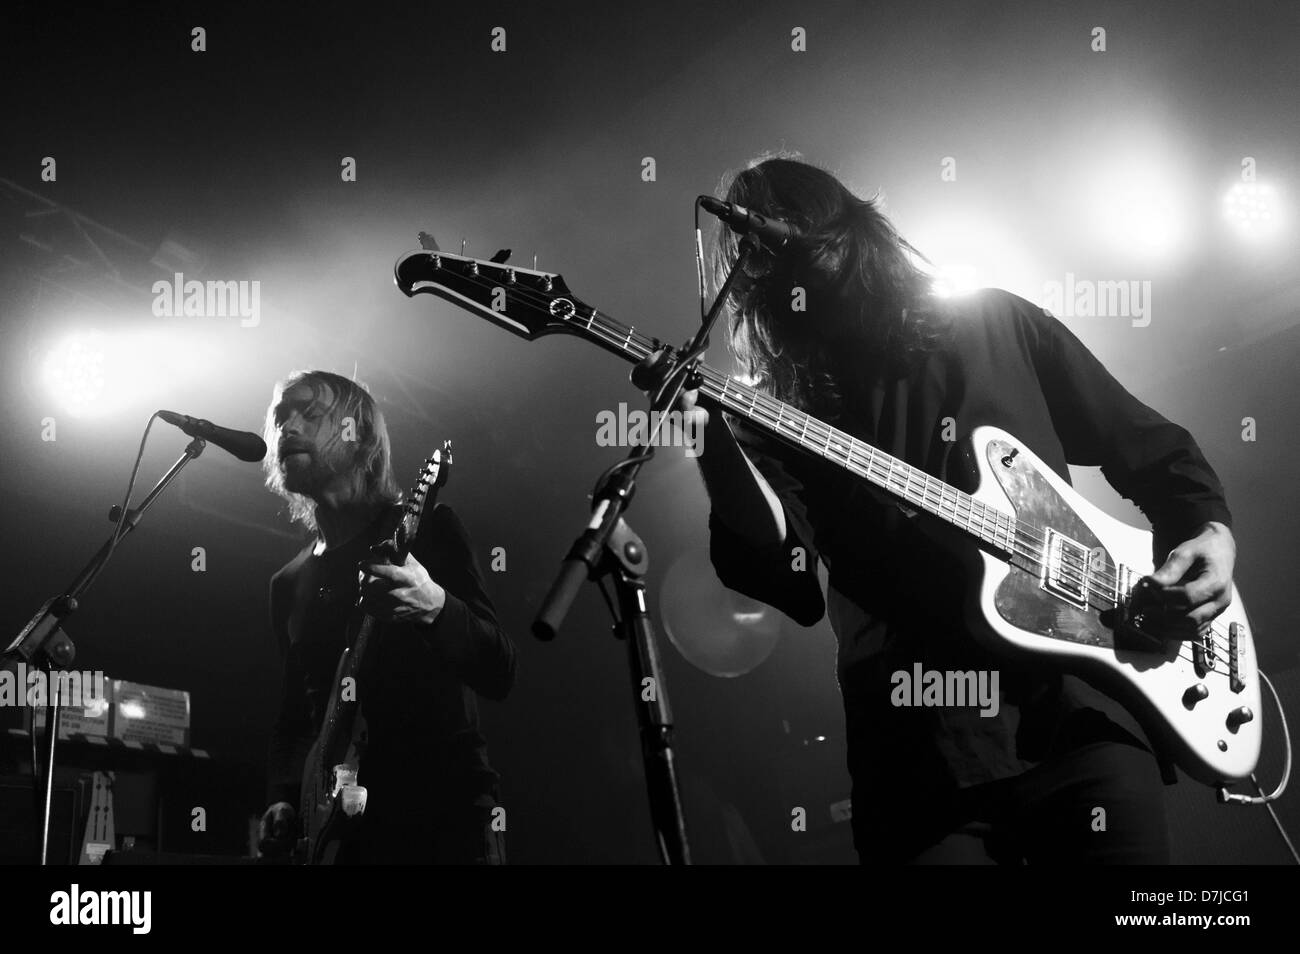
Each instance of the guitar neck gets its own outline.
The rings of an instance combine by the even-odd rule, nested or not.
[[[400,517],[386,541],[391,550],[389,557],[391,564],[400,565],[405,562],[417,537],[424,514],[436,506],[438,492],[447,479],[451,462],[451,442],[446,441],[440,451],[426,458],[415,485],[404,500]],[[350,640],[351,652],[343,659],[347,675],[357,679],[378,621],[375,617],[356,609],[352,622],[355,627],[355,636]]]
[[[572,297],[560,275],[507,265],[502,261],[482,261],[433,249],[404,254],[395,265],[395,282],[408,296],[424,292],[435,294],[530,340],[545,334],[561,332],[582,336],[630,362],[639,363],[661,346],[661,342],[638,332]],[[702,380],[700,389],[705,400],[743,419],[782,442],[822,458],[846,470],[911,508],[929,513],[969,535],[1006,552],[1013,552],[1017,529],[1014,518],[979,501],[927,473],[801,411],[703,364],[696,367]]]
[[[745,420],[788,445],[816,455],[848,471],[906,505],[938,517],[963,532],[997,548],[1011,552],[1016,533],[1014,518],[981,502],[921,470],[795,408],[704,364],[698,365],[701,395],[709,402]],[[639,363],[662,345],[657,339],[649,338],[592,308],[588,314],[575,313],[566,321],[566,330],[588,339],[631,362]]]

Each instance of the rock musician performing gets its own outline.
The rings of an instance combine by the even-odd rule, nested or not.
[[[271,622],[284,668],[280,712],[272,733],[268,807],[261,822],[262,853],[281,856],[293,850],[299,834],[299,791],[310,746],[321,728],[341,655],[353,631],[348,625],[354,606],[377,621],[376,637],[352,687],[365,721],[365,739],[355,782],[367,790],[363,813],[335,859],[336,863],[504,864],[497,776],[489,764],[478,722],[476,694],[499,701],[510,691],[515,675],[515,646],[499,624],[465,529],[452,508],[440,503],[423,520],[404,562],[394,565],[378,544],[391,532],[401,509],[401,493],[392,473],[388,434],[382,413],[365,387],[334,373],[311,371],[292,374],[277,386],[265,421],[267,486],[288,501],[292,517],[315,534],[315,539],[271,579]]]
[[[940,299],[877,203],[859,199],[829,173],[793,159],[770,158],[737,173],[726,192],[727,201],[792,225],[798,234],[779,250],[766,250],[746,268],[732,293],[729,338],[741,371],[760,391],[920,470],[890,488],[917,494],[918,507],[900,508],[825,459],[792,451],[737,419],[735,437],[720,413],[695,406],[696,390],[683,395],[683,412],[708,417],[700,467],[711,499],[711,556],[722,581],[810,626],[828,612],[839,642],[838,675],[847,721],[855,843],[862,861],[930,863],[1168,863],[1168,843],[1158,767],[1142,729],[1122,707],[1077,678],[991,656],[972,637],[960,595],[970,581],[966,567],[919,526],[916,510],[972,508],[926,475],[960,486],[970,484],[959,441],[979,425],[993,425],[1015,435],[1068,484],[1067,464],[1098,465],[1111,484],[1141,507],[1153,524],[1156,542],[1147,627],[1177,640],[1203,631],[1229,604],[1235,549],[1223,487],[1189,434],[1131,396],[1057,319],[1024,299],[998,290]],[[923,672],[1000,675],[996,704],[981,707],[899,690],[918,665]],[[1025,531],[990,515],[993,545],[1017,551]],[[720,277],[737,259],[739,239],[724,229],[715,258]],[[803,422],[803,444],[832,456],[843,438],[817,430],[811,439]],[[1071,580],[1046,580],[1078,605],[1077,571]],[[829,592],[825,601],[816,574],[818,557],[829,566]],[[794,289],[806,291],[806,311],[791,309]],[[1001,457],[1013,468],[1015,449]]]

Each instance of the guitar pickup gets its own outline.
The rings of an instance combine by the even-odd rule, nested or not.
[[[1245,635],[1244,628],[1241,624],[1234,622],[1229,625],[1229,639],[1228,660],[1231,691],[1235,693],[1243,692],[1245,686],[1244,681],[1240,678],[1239,667],[1240,640]]]
[[[1124,564],[1119,564],[1116,568],[1116,581],[1114,593],[1114,603],[1117,608],[1124,607],[1131,597],[1140,579],[1137,573],[1130,567]]]
[[[1088,609],[1088,591],[1090,579],[1090,553],[1089,549],[1049,527],[1044,550],[1043,569],[1039,585],[1048,592],[1081,609]]]
[[[1160,635],[1151,631],[1149,613],[1153,606],[1152,588],[1148,579],[1140,578],[1135,582],[1131,579],[1135,574],[1129,568],[1121,566],[1117,591],[1118,624],[1116,628],[1116,648],[1152,652],[1163,652],[1164,641]]]

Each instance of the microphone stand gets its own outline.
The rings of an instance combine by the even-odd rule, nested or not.
[[[104,567],[121,539],[134,529],[144,513],[187,463],[200,455],[206,446],[204,439],[195,438],[139,505],[123,514],[120,506],[114,505],[109,514],[110,521],[121,524],[60,596],[47,600],[9,646],[0,652],[0,671],[14,671],[20,666],[34,665],[45,671],[51,688],[46,729],[46,772],[43,798],[40,790],[34,706],[31,722],[33,789],[40,818],[39,865],[48,865],[48,855],[56,745],[61,711],[58,674],[71,665],[75,657],[75,646],[61,627],[66,619],[76,612],[81,598]]]
[[[652,822],[661,858],[665,864],[691,864],[672,743],[673,728],[665,681],[645,592],[644,574],[649,562],[644,544],[621,516],[631,502],[639,469],[653,457],[657,436],[667,420],[666,413],[695,374],[695,365],[708,346],[710,332],[740,271],[760,245],[751,233],[741,239],[738,256],[695,337],[680,350],[664,349],[662,362],[652,366],[656,351],[632,371],[632,381],[644,389],[657,385],[649,419],[655,424],[644,446],[633,447],[625,460],[615,465],[593,493],[593,512],[585,530],[576,538],[532,626],[534,635],[545,642],[554,639],[583,581],[612,574],[617,597],[616,637],[627,640],[634,704],[637,713]]]

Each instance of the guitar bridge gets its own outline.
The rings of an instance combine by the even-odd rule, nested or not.
[[[1042,589],[1081,609],[1087,609],[1091,567],[1089,549],[1049,527],[1044,548],[1044,557],[1040,585]]]

